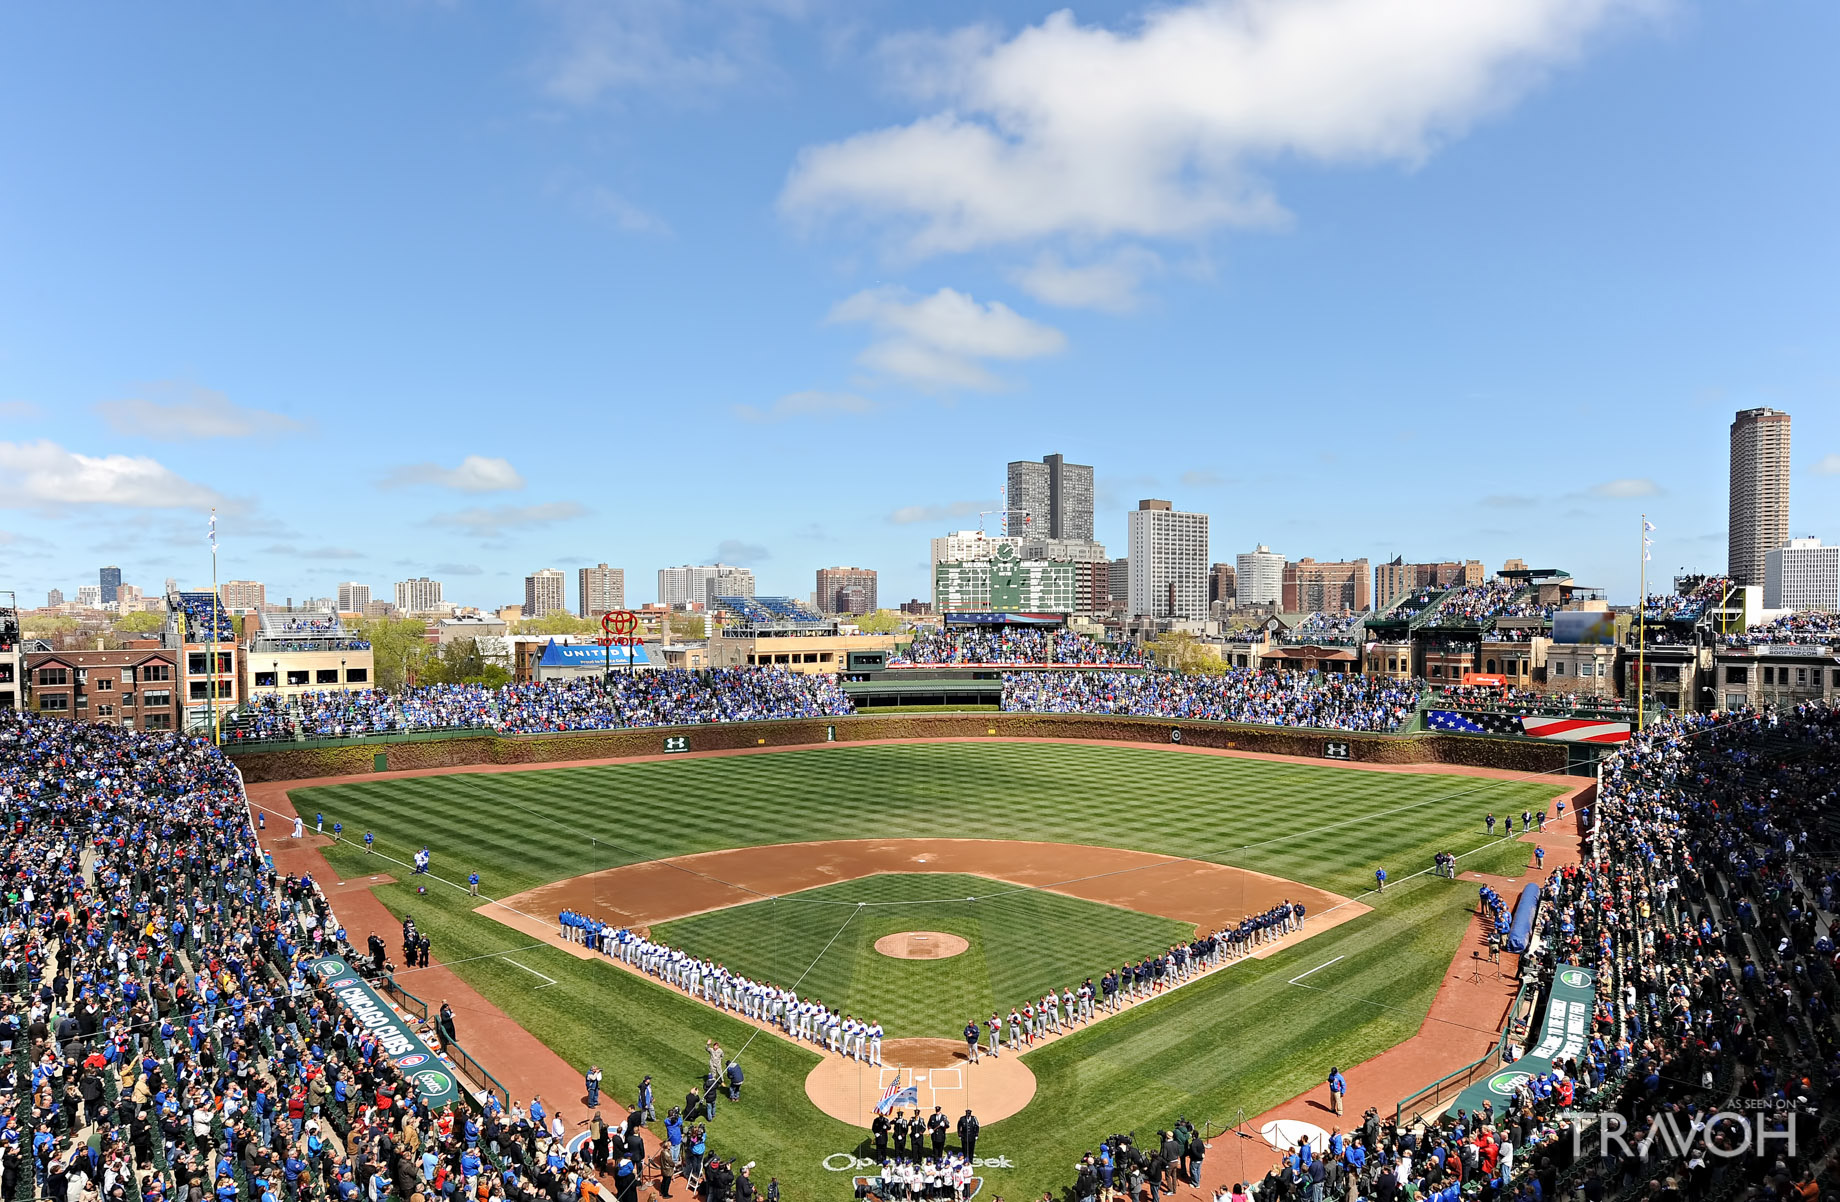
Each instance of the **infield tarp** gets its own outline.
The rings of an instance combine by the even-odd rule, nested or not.
[[[341,957],[331,956],[308,961],[307,970],[322,979],[365,1028],[378,1038],[382,1052],[414,1084],[417,1095],[435,1109],[463,1098],[455,1073],[400,1017],[385,998],[370,986]]]
[[[1455,1100],[1453,1107],[1474,1114],[1486,1102],[1492,1102],[1495,1115],[1501,1116],[1516,1087],[1528,1079],[1547,1073],[1555,1063],[1582,1055],[1589,1040],[1595,1003],[1595,973],[1591,970],[1560,963],[1547,998],[1540,1039],[1525,1055],[1511,1064],[1501,1065],[1493,1074],[1469,1086]]]
[[[1541,899],[1541,885],[1529,882],[1523,889],[1514,909],[1509,931],[1505,943],[1506,950],[1523,954],[1528,948]]]

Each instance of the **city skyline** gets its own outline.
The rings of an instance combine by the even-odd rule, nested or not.
[[[929,539],[1000,520],[1005,464],[1053,452],[1093,469],[1094,539],[1121,550],[1131,504],[1147,495],[1211,517],[1211,562],[1263,543],[1323,562],[1525,558],[1633,601],[1639,514],[1657,524],[1651,577],[1726,566],[1730,417],[1763,406],[1795,415],[1790,534],[1840,541],[1840,351],[1831,338],[1840,168],[1807,131],[1840,97],[1821,52],[1840,32],[1837,10],[1507,0],[1469,23],[1424,16],[1434,70],[1399,79],[1400,44],[1338,37],[1335,54],[1288,56],[1285,9],[1233,27],[1232,6],[1105,4],[1058,19],[1049,3],[864,11],[819,1],[727,21],[705,14],[633,28],[584,20],[571,5],[475,13],[456,6],[215,14],[209,40],[184,15],[126,10],[100,30],[73,9],[20,10],[5,17],[0,92],[24,118],[0,134],[19,175],[0,220],[11,282],[0,302],[0,556],[21,599],[72,592],[115,563],[126,581],[210,583],[206,512],[218,508],[221,579],[265,580],[272,596],[330,596],[339,582],[442,578],[453,602],[489,607],[515,600],[532,565],[620,563],[640,582],[662,565],[717,561],[751,569],[762,593],[804,597],[821,565],[874,567],[887,601],[930,593]],[[1046,130],[1090,127],[1068,73],[1090,51],[1113,73],[1117,137],[1057,142]],[[1194,109],[1177,82],[1199,62],[1272,85]],[[1374,0],[1330,0],[1352,29]],[[281,58],[213,50],[286,44]],[[1318,99],[1305,124],[1286,89]],[[659,441],[673,418],[696,442]]]

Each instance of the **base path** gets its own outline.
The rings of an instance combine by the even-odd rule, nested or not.
[[[875,950],[882,955],[898,959],[936,960],[954,957],[969,949],[969,942],[963,937],[955,934],[939,932],[901,932],[881,937],[874,943]]]
[[[878,874],[936,873],[981,876],[1013,886],[1034,888],[1176,920],[1208,933],[1288,900],[1304,904],[1310,932],[1359,916],[1369,908],[1338,895],[1240,868],[1123,849],[1059,843],[931,838],[833,841],[747,847],[631,864],[547,884],[506,899],[492,913],[510,923],[514,910],[547,923],[563,910],[572,910],[632,929]]]
[[[938,1105],[953,1123],[969,1108],[985,1126],[1021,1111],[1034,1096],[1037,1081],[1020,1056],[1008,1052],[997,1058],[983,1053],[975,1065],[968,1060],[966,1045],[943,1039],[903,1039],[884,1042],[881,1067],[838,1057],[826,1057],[807,1075],[806,1091],[813,1104],[832,1117],[861,1128],[872,1126],[878,1101],[897,1078],[900,1085],[915,1087],[917,1102],[902,1109],[928,1115]]]

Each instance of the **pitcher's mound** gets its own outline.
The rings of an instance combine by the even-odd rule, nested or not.
[[[967,1108],[972,1110],[982,1126],[1016,1114],[1028,1104],[1037,1088],[1034,1075],[1018,1056],[1006,1050],[999,1059],[983,1054],[975,1065],[967,1061],[965,1044],[949,1040],[917,1038],[884,1041],[882,1067],[828,1055],[807,1076],[806,1091],[813,1103],[828,1115],[861,1128],[868,1128],[874,1120],[876,1105],[899,1071],[901,1087],[914,1085],[916,1101],[897,1108],[928,1114],[938,1105],[954,1124]]]
[[[957,935],[939,932],[901,932],[881,937],[874,946],[878,953],[894,958],[923,960],[942,959],[959,955],[969,948],[968,940]]]

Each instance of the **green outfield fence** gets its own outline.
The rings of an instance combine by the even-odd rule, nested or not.
[[[1534,979],[1524,980],[1509,1010],[1494,1047],[1477,1061],[1441,1078],[1420,1090],[1397,1101],[1393,1123],[1398,1126],[1414,1115],[1437,1110],[1446,1105],[1476,1080],[1492,1071],[1499,1064],[1501,1053],[1513,1031],[1515,1020],[1530,992],[1538,984]]]

